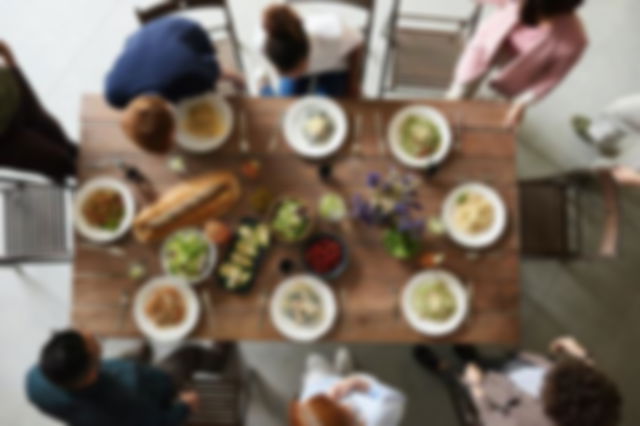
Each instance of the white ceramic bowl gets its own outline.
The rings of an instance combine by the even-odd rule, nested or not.
[[[270,308],[270,313],[272,321],[281,334],[291,340],[302,342],[311,342],[319,339],[329,332],[333,326],[337,318],[337,303],[333,292],[325,282],[315,276],[307,274],[302,274],[290,277],[281,283],[276,289],[271,299]],[[319,294],[323,304],[324,314],[320,322],[313,327],[302,327],[296,324],[284,315],[282,308],[283,299],[293,286],[301,281],[308,283]]]
[[[397,112],[390,121],[387,131],[387,135],[391,151],[395,158],[402,164],[411,168],[424,169],[442,162],[447,156],[451,149],[452,141],[452,136],[450,127],[445,116],[437,110],[431,107],[419,105],[413,105],[404,108]],[[401,145],[401,126],[409,116],[420,116],[430,120],[436,125],[441,136],[440,146],[437,151],[428,156],[418,158],[412,156],[405,152]]]
[[[291,148],[298,154],[303,157],[311,159],[320,159],[328,157],[339,151],[345,142],[349,126],[347,117],[343,109],[339,104],[332,100],[324,97],[314,96],[308,96],[296,102],[289,107],[284,118],[284,131],[285,139]],[[328,140],[321,143],[313,143],[304,132],[304,124],[310,113],[317,110],[325,112],[332,121],[334,126],[333,132],[331,136]]]
[[[201,308],[198,297],[190,285],[185,281],[176,277],[170,276],[160,276],[152,279],[139,289],[134,299],[133,306],[133,314],[136,323],[141,332],[151,340],[158,342],[166,343],[177,342],[187,337],[193,330],[197,324],[201,313]],[[182,323],[172,327],[158,327],[148,318],[145,312],[145,306],[153,292],[157,289],[164,286],[170,286],[178,289],[184,298],[187,308],[187,312]]]
[[[112,177],[105,176],[91,179],[81,186],[74,199],[74,222],[77,232],[85,238],[96,243],[107,243],[115,241],[125,235],[130,229],[134,219],[136,209],[135,200],[132,192],[128,186],[120,180]],[[124,205],[124,215],[119,227],[113,231],[96,228],[87,222],[82,211],[82,207],[89,196],[95,191],[102,189],[106,189],[113,190],[119,193],[122,198]]]
[[[469,296],[468,292],[459,279],[449,272],[442,270],[429,270],[416,273],[405,286],[401,296],[400,302],[405,319],[413,329],[425,335],[432,337],[440,337],[451,333],[457,330],[464,321],[468,314],[470,305]],[[422,318],[414,310],[411,303],[411,295],[424,281],[442,280],[452,292],[456,300],[457,308],[456,312],[448,319],[442,322],[434,321]]]
[[[234,126],[234,117],[233,110],[227,101],[222,96],[212,93],[208,93],[203,95],[182,100],[177,106],[175,113],[177,124],[177,142],[180,147],[186,151],[193,153],[200,154],[211,152],[221,147],[228,139]],[[211,138],[199,138],[187,131],[184,126],[187,113],[192,106],[202,102],[209,102],[217,112],[221,115],[223,120],[226,124],[226,128],[219,136]]]
[[[469,182],[461,185],[455,188],[449,193],[443,205],[442,217],[448,234],[452,240],[458,244],[468,248],[477,249],[485,248],[493,244],[502,236],[506,229],[507,225],[507,210],[504,202],[498,193],[492,188],[485,184],[476,182]],[[493,223],[486,231],[476,234],[468,234],[457,228],[453,222],[453,214],[458,198],[466,192],[476,192],[480,194],[488,200],[494,208],[495,216]]]
[[[206,235],[198,229],[194,228],[184,228],[173,233],[165,239],[160,252],[161,263],[164,271],[167,275],[174,275],[170,272],[169,263],[167,257],[165,254],[169,240],[177,234],[185,233],[194,233],[199,235],[207,244],[209,249],[209,253],[206,264],[199,276],[191,279],[177,276],[186,280],[189,284],[193,285],[198,284],[211,276],[218,260],[218,251],[217,247],[213,242],[209,241]]]

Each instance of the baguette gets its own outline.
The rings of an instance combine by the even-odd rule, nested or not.
[[[232,209],[240,199],[241,189],[238,179],[231,173],[227,172],[210,172],[180,183],[166,191],[154,204],[145,208],[139,213],[134,221],[133,230],[137,240],[144,243],[152,243],[161,240],[174,231],[186,227],[199,225],[211,219],[220,217]]]

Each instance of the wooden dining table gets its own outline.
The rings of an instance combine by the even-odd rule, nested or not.
[[[296,99],[236,97],[228,98],[236,119],[231,136],[219,150],[205,154],[189,154],[177,148],[166,157],[145,153],[128,140],[119,125],[120,113],[110,108],[100,95],[86,95],[83,99],[81,114],[80,184],[95,176],[112,175],[125,179],[116,164],[119,160],[136,166],[160,193],[185,178],[213,170],[228,170],[238,174],[243,163],[250,159],[258,160],[262,167],[258,179],[241,178],[243,190],[241,202],[225,219],[232,225],[245,216],[261,218],[253,209],[250,198],[258,190],[299,197],[314,207],[323,193],[336,192],[348,199],[366,190],[366,177],[371,172],[385,173],[392,169],[405,170],[393,158],[386,143],[386,128],[393,114],[401,108],[411,104],[429,105],[438,109],[448,118],[453,135],[453,147],[449,156],[436,173],[429,176],[422,172],[419,194],[425,218],[439,217],[444,198],[457,185],[471,181],[483,182],[495,188],[506,204],[508,217],[507,230],[498,242],[487,249],[473,251],[457,245],[443,234],[426,233],[424,251],[444,255],[441,267],[459,277],[470,290],[471,306],[467,319],[457,331],[444,337],[431,338],[414,331],[404,319],[400,305],[400,293],[411,276],[425,268],[418,260],[404,261],[394,259],[384,250],[379,231],[351,219],[333,225],[316,219],[317,229],[339,234],[347,243],[350,254],[348,270],[331,283],[339,308],[338,320],[323,340],[350,342],[407,343],[425,342],[517,344],[520,337],[520,269],[518,191],[516,172],[516,143],[514,130],[502,127],[508,105],[483,101],[455,102],[424,100],[338,100],[347,114],[350,129],[344,148],[330,161],[332,172],[330,180],[319,178],[319,163],[302,159],[291,150],[284,138],[282,127],[283,114]],[[100,246],[76,236],[74,269],[72,318],[74,325],[108,337],[141,337],[132,314],[132,300],[146,279],[162,274],[158,245],[140,244],[131,234],[114,243]],[[290,261],[294,272],[302,272],[301,252],[298,246],[278,244],[270,249],[260,269],[254,287],[246,294],[229,293],[212,278],[200,284],[196,289],[202,302],[202,316],[191,337],[221,340],[283,340],[270,320],[269,303],[275,287],[287,277],[280,267],[284,259]],[[147,274],[144,279],[130,277],[129,270],[133,264],[144,265]],[[182,173],[167,165],[173,156],[179,156],[186,165]],[[247,118],[244,133],[238,117]],[[138,209],[147,202],[138,195]],[[243,132],[247,142],[246,151],[242,149]]]

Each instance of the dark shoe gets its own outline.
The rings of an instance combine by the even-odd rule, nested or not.
[[[413,347],[413,356],[416,361],[424,368],[432,372],[437,374],[442,372],[446,367],[442,360],[428,347],[424,345],[418,345]]]

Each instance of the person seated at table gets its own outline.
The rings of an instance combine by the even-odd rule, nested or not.
[[[357,29],[352,27],[335,14],[312,14],[302,17],[292,8],[286,5],[271,5],[263,12],[262,31],[257,35],[257,48],[275,68],[280,76],[279,86],[275,88],[266,85],[261,93],[266,96],[294,96],[308,94],[315,94],[338,97],[345,96],[359,97],[360,93],[362,62],[363,58],[363,34]]]
[[[524,352],[501,359],[484,358],[475,347],[461,345],[453,349],[466,366],[461,381],[456,370],[425,346],[414,347],[414,356],[419,364],[442,380],[451,394],[463,424],[495,426],[617,426],[620,420],[622,400],[617,386],[606,376],[594,366],[585,349],[572,337],[563,337],[553,341],[550,348],[555,360],[538,355]]]
[[[215,89],[219,79],[228,79],[240,86],[244,84],[242,77],[226,69],[219,63],[215,47],[205,29],[195,21],[181,17],[170,16],[157,19],[143,26],[128,39],[123,51],[116,60],[106,79],[106,98],[114,108],[125,108],[139,95],[153,94],[160,96],[173,103]]]
[[[167,153],[173,146],[175,138],[175,119],[171,107],[168,102],[158,95],[141,95],[132,100],[122,116],[121,125],[125,134],[131,141],[142,149],[150,153],[161,154]]]
[[[70,140],[55,119],[45,110],[17,63],[15,56],[6,42],[0,40],[0,166],[42,174],[63,185],[66,179],[75,176],[76,172],[77,145]]]
[[[527,106],[544,98],[565,78],[578,62],[587,46],[588,42],[581,20],[576,11],[582,5],[584,0],[475,0],[484,3],[498,4],[502,7],[483,23],[466,47],[457,65],[453,82],[447,94],[448,99],[472,98],[488,76],[490,88],[514,102],[508,114],[505,124],[514,125],[521,121]]]
[[[45,413],[63,422],[76,426],[144,426],[183,425],[192,413],[198,409],[199,397],[194,391],[179,391],[195,370],[205,370],[220,371],[228,358],[230,345],[226,344],[211,350],[193,346],[180,349],[164,361],[161,368],[143,364],[151,357],[148,349],[140,353],[132,360],[118,359],[102,361],[100,344],[94,336],[83,330],[66,330],[53,334],[42,350],[38,364],[27,373],[26,388],[29,400]]]
[[[290,423],[294,426],[395,426],[400,425],[404,414],[405,397],[402,393],[367,374],[360,373],[354,374],[352,357],[345,348],[340,348],[335,355],[335,361],[332,366],[322,355],[312,354],[307,358],[307,366],[299,399],[290,405]]]

